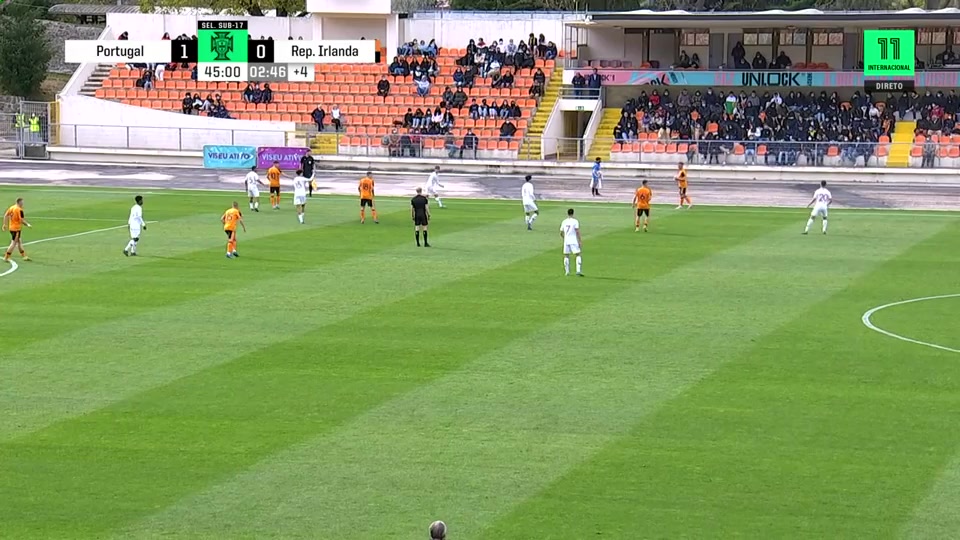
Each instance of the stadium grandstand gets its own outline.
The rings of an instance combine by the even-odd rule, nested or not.
[[[957,120],[960,62],[953,47],[960,44],[960,10],[868,12],[773,11],[705,13],[637,11],[618,13],[485,15],[451,12],[399,15],[390,11],[389,2],[373,2],[355,14],[334,0],[309,1],[307,18],[249,17],[250,38],[281,40],[353,39],[375,40],[382,59],[378,64],[317,64],[312,81],[262,83],[201,81],[195,64],[82,64],[64,90],[47,137],[52,146],[198,151],[206,144],[309,145],[318,155],[369,156],[396,158],[581,161],[607,160],[618,163],[670,163],[679,160],[708,165],[899,167],[960,167],[960,131]],[[866,91],[863,71],[864,31],[876,28],[909,28],[916,31],[915,76],[890,80],[910,83],[905,91]],[[143,41],[195,37],[197,22],[208,15],[131,13],[129,9],[104,12],[107,25],[100,38]]]

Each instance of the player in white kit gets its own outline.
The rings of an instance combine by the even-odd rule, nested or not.
[[[821,181],[820,188],[816,190],[811,201],[808,203],[807,208],[813,205],[813,209],[803,232],[803,234],[807,234],[814,223],[816,218],[820,217],[822,221],[822,233],[827,235],[828,221],[828,215],[829,207],[832,201],[832,196],[830,192],[826,187],[826,181]]]
[[[531,175],[526,175],[524,183],[521,190],[521,197],[527,226],[527,230],[532,230],[532,226],[538,216],[539,211],[536,202],[536,196]]]
[[[571,207],[567,212],[568,217],[561,222],[560,231],[560,235],[564,243],[563,251],[564,255],[564,265],[565,275],[570,275],[570,254],[576,255],[576,275],[583,277],[582,269],[581,248],[582,241],[580,230],[580,223],[574,216],[574,211]]]
[[[425,188],[428,197],[434,198],[440,208],[444,207],[441,199],[438,193],[439,189],[445,187],[440,183],[439,174],[440,167],[436,166],[434,170],[430,175],[427,181]]]
[[[135,203],[131,208],[128,219],[129,232],[130,238],[127,245],[123,251],[124,256],[137,256],[137,245],[140,238],[141,230],[146,230],[146,224],[143,218],[142,208],[143,202],[143,197],[138,194],[135,198]]]
[[[305,207],[311,180],[303,176],[303,170],[299,168],[293,181],[294,195],[293,197],[298,219],[302,225],[304,222],[304,217]]]
[[[256,212],[259,212],[260,185],[268,185],[261,180],[256,170],[256,165],[245,175],[245,186],[249,200],[250,209]]]

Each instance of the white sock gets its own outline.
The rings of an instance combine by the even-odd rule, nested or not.
[[[569,274],[570,266],[570,261],[568,257],[564,257],[564,266],[565,274]]]
[[[440,197],[436,197],[436,201],[437,201],[439,207],[443,207],[442,201]]]
[[[823,219],[822,224],[822,231],[825,233],[827,230],[828,225],[828,221],[827,219]]]
[[[525,221],[527,225],[532,224],[532,216],[525,216]]]
[[[809,218],[805,228],[805,232],[808,232],[814,222],[814,218],[810,217],[812,218]]]
[[[249,203],[249,206],[251,210],[254,209],[254,203],[250,202],[252,203]]]
[[[128,252],[134,249],[135,245],[135,244],[134,240],[130,239],[125,249],[125,251],[129,251]]]
[[[301,212],[301,214],[298,214],[298,219],[301,224],[304,223],[304,216]]]
[[[578,274],[581,273],[582,269],[582,261],[581,256],[578,255],[576,258],[576,271]]]
[[[256,209],[260,208],[259,207],[259,201],[255,201],[253,204],[253,208]]]
[[[530,218],[530,220],[531,224],[537,220],[538,214],[534,213]]]

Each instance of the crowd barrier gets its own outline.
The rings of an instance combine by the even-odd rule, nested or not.
[[[324,133],[323,154],[339,156],[345,159],[377,157],[407,159],[480,160],[508,160],[562,162],[585,162],[598,157],[607,162],[627,164],[664,164],[680,162],[707,165],[747,165],[859,168],[869,167],[960,168],[960,136],[946,136],[928,141],[863,143],[855,142],[744,141],[703,139],[698,141],[658,139],[651,133],[634,140],[616,140],[612,138],[596,138],[591,141],[571,138],[541,139],[514,137],[465,138],[446,135],[415,135],[399,132],[385,135],[360,135]],[[293,168],[317,134],[309,135],[304,145],[288,146],[292,134],[276,131],[214,130],[205,129],[104,126],[78,126],[61,124],[54,127],[60,135],[59,147],[137,150],[202,151],[207,162],[207,149],[213,147],[243,147],[232,152],[238,155],[255,147],[254,164],[265,167],[279,160],[285,169]],[[249,163],[249,158],[229,157],[230,151],[211,151],[210,163],[225,159],[228,167],[240,167],[235,163]],[[151,130],[179,133],[171,143],[170,137],[150,139]],[[555,153],[543,156],[541,148],[557,148]],[[326,139],[335,135],[335,144],[329,145]],[[77,143],[86,138],[86,145]]]

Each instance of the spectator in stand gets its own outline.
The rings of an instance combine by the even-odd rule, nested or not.
[[[451,106],[457,109],[459,114],[462,109],[465,105],[467,101],[468,97],[466,93],[460,88],[459,88],[454,92],[452,101]]]
[[[193,99],[192,108],[196,114],[199,114],[202,108],[203,104],[203,100],[201,99],[199,94],[193,93]]]
[[[499,117],[502,119],[506,119],[510,118],[511,112],[512,110],[507,100],[503,99],[498,109],[499,111]]]
[[[536,56],[539,58],[545,58],[547,49],[547,44],[546,40],[545,35],[541,33],[538,37],[536,51]]]
[[[543,85],[534,82],[531,86],[528,92],[531,97],[535,99],[539,99],[539,98],[543,97],[545,90]]]
[[[409,66],[404,64],[406,60],[403,60],[399,57],[395,57],[393,61],[388,68],[388,72],[392,75],[395,76],[405,77],[409,75]]]
[[[204,99],[201,107],[200,112],[207,113],[209,114],[213,109],[214,105],[214,101],[212,95],[208,94],[208,96]]]
[[[461,67],[458,66],[455,70],[452,76],[455,86],[459,89],[464,86],[464,73]]]
[[[462,160],[464,156],[464,151],[472,151],[475,159],[477,156],[477,152],[479,139],[472,129],[468,128],[466,133],[463,138],[462,144],[460,148],[459,157]]]
[[[263,92],[258,82],[253,85],[252,96],[251,102],[255,104],[259,104],[263,102]]]
[[[691,67],[691,60],[689,56],[685,50],[681,50],[678,59],[677,63],[675,65],[676,68],[686,69]]]
[[[242,94],[242,100],[247,103],[254,103],[253,98],[254,94],[253,87],[253,83],[248,82]]]
[[[475,65],[471,65],[463,74],[463,86],[472,89],[475,83],[475,79],[479,73],[479,67]]]
[[[398,56],[412,56],[416,51],[416,47],[417,43],[416,40],[412,40],[401,45],[398,49]]]
[[[535,61],[532,50],[528,48],[522,41],[515,56],[515,65],[518,70],[523,69],[534,69],[535,65]]]
[[[487,61],[481,75],[484,78],[489,78],[494,79],[499,78],[502,65],[499,60],[499,59],[494,56],[492,56],[488,62]]]
[[[598,72],[598,71],[595,67],[592,73],[588,77],[586,82],[589,89],[589,95],[595,98],[600,98],[600,91],[602,84],[602,79]]]
[[[454,94],[451,88],[447,86],[441,95],[441,106],[448,107],[452,105],[453,98]]]
[[[264,86],[262,90],[261,99],[261,103],[265,104],[269,104],[273,102],[273,91],[269,83],[264,83]]]
[[[932,130],[928,130],[925,135],[926,139],[923,145],[921,167],[924,168],[931,168],[935,167],[935,161],[938,147],[937,142],[934,141],[933,137],[934,135]]]
[[[413,109],[408,107],[407,111],[404,115],[401,121],[401,126],[405,128],[411,128],[413,119]]]
[[[557,58],[558,54],[558,49],[555,43],[550,40],[547,44],[546,51],[544,57],[545,60],[553,60]]]
[[[792,61],[788,55],[782,49],[779,54],[773,63],[768,67],[771,69],[789,69],[792,65]]]
[[[312,119],[316,125],[319,132],[323,132],[325,128],[324,123],[326,113],[321,105],[317,105],[311,114]]]
[[[338,133],[342,127],[342,117],[340,109],[338,105],[334,105],[330,113],[331,117],[331,122]]]
[[[415,84],[417,95],[421,97],[428,97],[431,87],[430,79],[424,76],[415,80]]]
[[[411,128],[418,128],[426,124],[425,119],[425,113],[421,108],[417,108],[412,117],[411,122]]]
[[[453,159],[458,151],[461,149],[457,146],[455,138],[452,133],[446,133],[444,140],[444,148],[447,152],[448,158]]]
[[[517,132],[517,127],[509,120],[505,120],[500,126],[500,140],[510,140]]]
[[[183,114],[191,115],[193,112],[193,105],[194,99],[190,92],[186,92],[184,97],[182,100],[182,110]]]
[[[439,50],[438,44],[437,46],[435,39],[431,39],[429,43],[424,47],[422,49],[423,54],[432,57],[437,57]]]
[[[384,102],[390,91],[390,83],[387,79],[387,75],[383,75],[377,85],[377,95],[384,98]]]
[[[575,96],[583,96],[585,93],[586,84],[586,80],[581,73],[577,72],[572,79],[572,84],[575,90]]]
[[[513,88],[515,80],[512,72],[507,71],[500,77],[494,82],[493,87],[498,88]]]
[[[764,70],[768,68],[768,63],[766,58],[761,52],[757,51],[752,62],[752,68],[758,70]]]
[[[741,41],[738,41],[733,48],[731,52],[731,55],[734,60],[734,65],[739,66],[745,63],[745,59],[746,53],[745,49]]]
[[[477,102],[476,98],[473,98],[470,106],[468,110],[468,113],[471,119],[476,120],[480,118],[480,108]]]
[[[438,75],[440,70],[438,64],[436,60],[432,58],[429,58],[424,60],[421,64],[422,69],[426,72],[427,76],[434,78]]]

